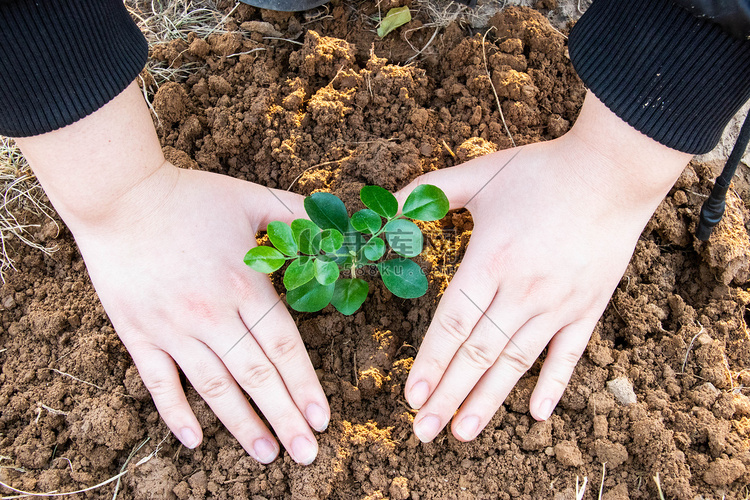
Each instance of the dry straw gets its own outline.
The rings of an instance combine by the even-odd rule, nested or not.
[[[154,0],[148,1],[126,0],[125,5],[152,47],[179,39],[186,41],[191,33],[200,38],[206,38],[211,35],[230,33],[225,27],[226,22],[240,5],[239,1],[226,15],[220,11],[212,0]],[[183,81],[202,66],[198,63],[190,62],[174,67],[163,61],[148,60],[146,71],[150,74],[157,89],[163,83],[170,81]]]
[[[19,149],[11,139],[0,136],[0,279],[5,283],[5,275],[9,270],[14,269],[14,246],[19,243],[25,244],[48,254],[56,250],[56,246],[46,246],[39,243],[30,230],[40,228],[46,219],[56,224],[52,216],[53,212],[44,193]]]

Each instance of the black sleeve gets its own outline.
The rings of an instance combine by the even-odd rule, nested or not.
[[[746,38],[750,35],[750,0],[672,0],[677,4],[687,10],[695,16],[711,20],[719,24],[727,31],[735,37]]]
[[[145,64],[148,54],[147,43],[120,0],[0,0],[0,106],[0,136],[21,137],[42,134],[68,125],[94,112],[119,94],[134,80]]]
[[[692,154],[706,153],[716,145],[726,124],[750,97],[750,39],[734,37],[711,20],[696,17],[669,0],[595,0],[571,31],[569,39],[569,51],[573,65],[587,87],[613,112],[640,132],[673,149]]]

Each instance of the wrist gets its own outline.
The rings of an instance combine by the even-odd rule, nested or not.
[[[570,131],[559,139],[562,153],[567,159],[564,163],[571,166],[571,174],[589,185],[592,191],[598,193],[620,208],[648,207],[652,213],[666,195],[690,160],[692,155],[675,150],[661,144],[641,133],[619,118],[589,91],[576,123]]]
[[[176,168],[165,161],[148,109],[136,84],[132,84],[107,104],[87,117],[60,129],[36,136],[16,139],[53,205],[74,233],[83,228],[93,229],[122,224],[125,220],[153,207],[148,198],[168,191],[176,178]]]
[[[134,182],[111,187],[112,196],[100,200],[99,204],[92,206],[91,200],[66,205],[57,211],[66,224],[75,235],[90,234],[110,234],[126,232],[138,226],[144,231],[147,219],[155,214],[169,201],[169,197],[178,182],[179,169],[166,160]]]

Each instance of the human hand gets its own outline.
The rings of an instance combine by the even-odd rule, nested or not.
[[[98,295],[119,335],[132,356],[162,418],[184,445],[193,448],[201,442],[201,430],[182,389],[175,361],[230,432],[251,456],[265,464],[275,459],[279,449],[275,439],[248,402],[243,389],[262,412],[293,459],[305,465],[314,461],[318,446],[309,426],[321,432],[327,426],[330,410],[296,327],[266,275],[247,269],[242,260],[247,250],[256,244],[255,232],[274,219],[288,220],[304,215],[301,196],[211,173],[178,169],[165,160],[145,102],[137,85],[133,83],[119,95],[91,115],[61,129],[17,141],[54,206],[76,238]]]
[[[461,441],[470,441],[485,427],[521,376],[529,369],[545,347],[549,348],[530,402],[531,415],[538,420],[547,420],[559,401],[594,328],[625,269],[643,227],[691,157],[665,147],[634,130],[610,111],[590,93],[573,130],[558,140],[497,152],[459,166],[424,174],[396,195],[402,199],[417,185],[425,182],[443,188],[454,208],[465,207],[471,211],[475,226],[464,259],[442,298],[416,358],[405,387],[406,399],[419,411],[414,420],[414,432],[423,442],[430,442],[453,416],[452,433]]]
[[[273,220],[290,220],[303,215],[302,197],[211,173],[178,169],[167,163],[139,187],[139,200],[160,200],[151,211],[136,210],[133,218],[113,227],[95,229],[78,227],[76,239],[100,299],[125,346],[131,354],[162,418],[185,446],[192,448],[201,442],[201,429],[184,395],[174,362],[178,364],[194,387],[247,452],[262,464],[272,461],[279,451],[276,441],[249,404],[243,391],[249,395],[274,429],[283,445],[298,463],[311,464],[317,453],[317,444],[309,426],[319,431],[326,429],[329,413],[326,399],[294,323],[266,275],[252,271],[241,260],[247,250],[255,244],[255,232]]]

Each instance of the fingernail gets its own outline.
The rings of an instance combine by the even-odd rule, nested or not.
[[[440,430],[440,421],[436,416],[430,415],[419,421],[415,426],[414,431],[417,437],[424,443],[430,442],[436,436]]]
[[[190,428],[186,427],[180,430],[180,440],[183,444],[185,446],[190,449],[193,449],[199,445],[200,441],[195,433]]]
[[[551,415],[554,408],[554,402],[550,399],[546,399],[541,402],[539,409],[539,416],[544,420],[549,419]]]
[[[455,432],[460,438],[467,441],[473,439],[476,435],[478,431],[479,423],[479,418],[475,416],[470,416],[461,420],[456,427]]]
[[[276,457],[278,453],[278,448],[273,442],[265,438],[261,438],[254,441],[253,447],[257,460],[263,464],[267,464],[273,461]]]
[[[424,381],[419,381],[412,387],[407,396],[407,399],[410,405],[414,409],[419,409],[425,403],[428,398],[429,394],[429,388],[428,384]]]
[[[296,461],[302,465],[308,465],[312,463],[317,456],[318,448],[317,443],[303,436],[297,436],[292,442],[292,452]]]
[[[322,432],[326,430],[329,422],[328,414],[318,405],[314,403],[308,405],[305,414],[307,420],[310,426],[318,432]]]

